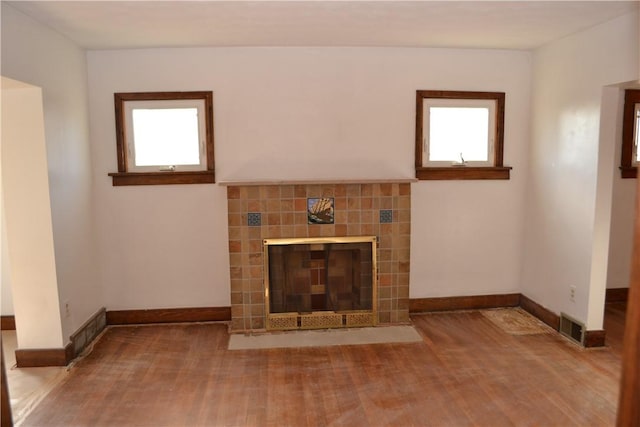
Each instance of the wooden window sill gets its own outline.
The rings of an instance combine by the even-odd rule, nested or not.
[[[420,180],[510,180],[510,175],[511,167],[473,167],[465,166],[463,167],[420,167],[416,168],[416,178]]]
[[[624,178],[637,178],[637,167],[620,167],[621,173],[621,177]]]
[[[108,175],[112,177],[112,182],[113,186],[144,185],[158,185],[189,184],[215,183],[215,174],[213,170],[195,171],[171,172],[123,172],[109,173]]]

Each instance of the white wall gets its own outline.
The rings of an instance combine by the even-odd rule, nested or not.
[[[530,175],[527,190],[527,209],[525,233],[525,251],[522,286],[523,293],[555,312],[565,312],[585,322],[589,330],[602,328],[603,303],[595,303],[594,298],[603,302],[605,283],[592,284],[591,279],[592,261],[607,264],[606,258],[593,260],[594,243],[594,233],[599,142],[600,106],[603,86],[635,79],[638,72],[638,39],[637,14],[629,14],[552,43],[537,50],[534,55],[532,109],[532,138],[530,153]],[[572,285],[577,287],[575,302],[569,301],[569,289]]]
[[[113,187],[106,173],[116,171],[113,93],[131,91],[214,90],[216,172],[218,181],[271,179],[282,180],[405,178],[414,177],[415,91],[419,89],[507,91],[506,163],[514,167],[512,180],[500,182],[424,182],[413,185],[412,297],[517,291],[520,256],[529,94],[530,56],[527,52],[433,49],[350,48],[204,48],[109,51],[88,52],[94,174],[103,276],[109,309],[229,304],[229,287],[225,188],[217,185],[138,187]]]
[[[413,184],[411,298],[522,292],[550,308],[586,320],[593,254],[600,103],[602,86],[637,78],[637,16],[626,16],[545,46],[534,54],[533,143],[529,144],[531,56],[528,52],[485,50],[371,48],[221,48],[88,51],[90,150],[86,125],[84,56],[79,48],[2,3],[2,70],[5,75],[43,86],[54,231],[61,304],[70,298],[74,316],[64,324],[65,335],[102,305],[115,309],[229,305],[229,284],[225,188],[219,185],[112,187],[107,173],[116,170],[113,95],[114,91],[214,90],[217,180],[405,178],[414,176],[415,90],[420,89],[505,91],[507,95],[505,164],[515,167],[510,181],[427,181]],[[570,284],[579,286],[576,304],[566,302]],[[93,253],[94,219],[99,263]],[[91,194],[95,199],[95,212],[91,208]]]
[[[47,28],[2,2],[2,45],[1,56],[2,75],[42,87],[48,169],[59,300],[60,309],[68,301],[71,309],[70,316],[61,318],[64,341],[105,303],[102,298],[95,252],[92,198],[90,152],[88,127],[86,59],[84,51],[59,34]]]
[[[14,315],[13,302],[9,264],[7,235],[6,230],[6,219],[4,211],[4,206],[3,197],[0,196],[0,228],[0,237],[1,241],[0,254],[0,275],[1,279],[0,286],[0,315],[7,316]]]
[[[513,167],[509,181],[422,181],[412,186],[412,225],[411,298],[499,294],[519,292],[522,257],[524,204],[527,169],[526,155],[529,142],[530,54],[523,52],[495,52],[486,52],[483,57],[469,58],[469,63],[447,64],[454,72],[442,70],[436,79],[432,75],[415,84],[422,89],[461,88],[469,90],[506,91],[504,164]]]
[[[607,275],[607,288],[628,288],[631,274],[631,257],[633,242],[633,231],[635,215],[637,179],[622,179],[619,170],[615,170],[613,181],[612,204],[609,256]],[[620,165],[621,159],[622,121],[622,114],[624,102],[624,89],[628,87],[637,87],[637,85],[626,85],[618,91],[618,104],[616,108],[616,122],[618,126],[616,130],[615,140],[619,142],[615,143],[615,164],[616,168]]]
[[[619,131],[621,122],[620,105],[620,100],[622,92],[617,86],[608,86],[602,88],[600,107],[599,136],[595,198],[594,221],[592,243],[591,266],[587,313],[587,323],[595,327],[601,328],[604,317],[605,292],[607,283],[608,269],[610,262],[609,256],[612,249],[620,251],[619,247],[614,249],[609,246],[611,242],[613,191],[615,175],[620,173],[617,166],[621,163],[616,161],[616,146],[620,146]]]
[[[2,77],[2,130],[1,134],[3,218],[7,226],[6,232],[10,281],[13,286],[18,343],[20,348],[61,348],[63,344],[59,305],[50,202],[41,89]],[[29,158],[29,168],[24,167],[24,158]]]
[[[614,179],[613,194],[613,201],[611,231],[611,237],[609,253],[609,262],[607,276],[607,288],[628,288],[629,286],[631,271],[631,255],[633,243],[633,221],[635,217],[636,195],[636,189],[637,181],[634,179],[622,179],[618,176]]]

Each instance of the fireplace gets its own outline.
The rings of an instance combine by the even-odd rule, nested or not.
[[[409,319],[409,288],[411,201],[410,180],[368,182],[260,183],[234,182],[221,183],[227,186],[231,305],[232,318],[230,328],[231,332],[263,331],[272,328],[269,322],[278,317],[290,316],[288,325],[293,328],[294,320],[297,327],[309,327],[311,321],[340,323],[340,327],[369,323],[373,325],[408,323]],[[271,273],[264,260],[271,255],[264,251],[279,239],[306,241],[308,255],[295,255],[308,261],[308,268],[299,267],[295,272],[299,277],[298,286],[312,288],[300,290],[286,301],[269,301],[268,283]],[[369,289],[363,288],[361,294],[352,303],[347,294],[355,291],[342,288],[326,294],[327,274],[331,274],[331,281],[355,281],[353,271],[343,266],[341,273],[334,272],[325,262],[343,264],[349,259],[369,256],[367,251],[353,248],[337,249],[342,245],[351,245],[364,236],[368,241],[363,243],[372,247],[370,265],[361,262],[359,269],[370,270],[373,284]],[[371,296],[371,308],[363,309],[369,292]],[[358,276],[361,282],[368,280],[365,276]],[[307,285],[301,285],[303,279],[308,281]]]
[[[376,254],[377,240],[376,236],[353,236],[351,237],[272,239],[264,239],[264,271],[266,322],[266,329],[273,330],[332,328],[366,326],[374,326],[376,322],[377,270],[376,265],[377,259]]]

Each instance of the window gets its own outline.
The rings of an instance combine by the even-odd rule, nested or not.
[[[148,93],[114,93],[116,121],[116,129],[118,172],[109,174],[113,179],[113,186],[126,185],[181,184],[196,183],[215,183],[214,169],[212,92],[152,92]]]
[[[623,117],[623,132],[621,164],[620,168],[622,178],[637,178],[637,167],[640,160],[640,153],[638,149],[638,145],[640,132],[640,90],[626,90]]]
[[[417,91],[416,114],[416,178],[426,180],[463,179],[510,179],[510,168],[503,165],[504,93],[486,92],[422,91]]]

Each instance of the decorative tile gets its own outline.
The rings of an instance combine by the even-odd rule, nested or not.
[[[247,225],[250,226],[261,226],[261,213],[248,212],[247,217]]]
[[[393,210],[387,209],[383,209],[379,211],[380,223],[392,223],[393,221]]]
[[[334,198],[307,198],[307,212],[308,224],[334,224]]]

